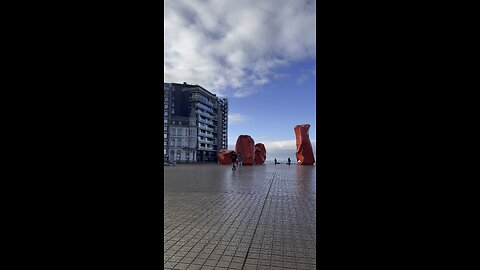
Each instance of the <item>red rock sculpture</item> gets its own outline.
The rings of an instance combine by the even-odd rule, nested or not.
[[[240,135],[237,140],[236,145],[235,151],[238,156],[239,152],[242,155],[243,159],[243,165],[254,165],[255,149],[254,140],[248,135]]]
[[[224,165],[228,165],[233,163],[232,162],[231,156],[233,152],[233,150],[228,150],[222,149],[218,152],[217,156],[218,158],[218,164]]]
[[[254,163],[257,164],[264,164],[264,163],[266,159],[266,151],[265,147],[263,143],[258,143],[256,144],[255,145],[255,154]]]
[[[301,165],[312,165],[316,162],[313,153],[312,146],[309,137],[309,132],[310,124],[305,124],[303,125],[299,125],[295,126],[294,130],[296,135],[296,156],[297,162]]]

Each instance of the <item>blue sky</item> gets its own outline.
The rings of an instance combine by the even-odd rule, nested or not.
[[[311,124],[310,137],[315,151],[316,148],[316,35],[316,1],[304,0],[242,0],[180,0],[164,2],[164,82],[198,84],[219,96],[227,97],[229,101],[229,149],[233,148],[239,134],[250,134],[255,141],[265,143],[267,150],[267,160],[278,159],[294,158],[295,148],[295,135],[293,129],[296,124]]]
[[[229,131],[229,145],[233,148],[238,136],[244,134],[251,135],[255,142],[280,142],[291,141],[291,147],[280,145],[277,148],[291,149],[295,149],[295,141],[294,126],[300,124],[310,124],[311,126],[309,133],[311,140],[316,140],[316,78],[313,73],[315,66],[315,60],[309,60],[292,64],[290,67],[279,70],[284,75],[269,84],[265,85],[255,94],[245,97],[238,98],[234,97],[229,97],[229,108],[230,112]],[[285,153],[278,151],[274,151],[267,158],[275,158],[273,155],[278,152],[278,159],[286,158]]]

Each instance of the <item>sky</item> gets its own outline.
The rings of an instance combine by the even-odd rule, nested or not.
[[[197,84],[221,97],[227,97],[229,102],[228,149],[233,149],[239,135],[249,134],[256,143],[264,143],[267,151],[267,161],[275,159],[284,160],[289,157],[295,160],[295,134],[293,128],[299,124],[311,124],[309,135],[315,153],[316,151],[316,1],[298,0],[254,0],[177,0],[179,1],[164,1],[164,82]]]

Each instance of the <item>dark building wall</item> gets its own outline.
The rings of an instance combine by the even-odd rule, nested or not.
[[[184,87],[179,87],[177,86],[173,92],[172,96],[175,97],[174,105],[175,109],[175,113],[171,115],[177,116],[188,117],[190,116],[190,108],[189,95],[190,95],[188,91],[183,91]]]

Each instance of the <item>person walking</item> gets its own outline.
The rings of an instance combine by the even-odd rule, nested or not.
[[[289,156],[288,161],[288,165],[292,164],[291,163],[291,160]]]
[[[277,162],[277,159],[276,158],[274,160],[276,166]]]
[[[237,157],[236,153],[233,151],[231,156],[232,162],[232,171],[236,170],[236,166],[235,165]]]
[[[242,167],[243,157],[240,152],[238,155],[238,167]]]

